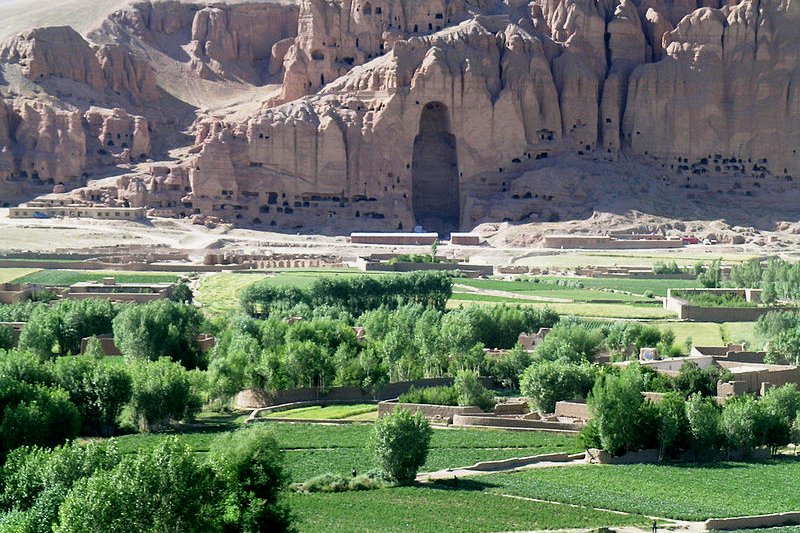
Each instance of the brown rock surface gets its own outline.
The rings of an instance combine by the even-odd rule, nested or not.
[[[786,202],[793,195],[792,176],[800,174],[800,32],[800,7],[776,0],[727,2],[676,0],[437,0],[431,3],[402,0],[318,0],[198,3],[173,1],[134,3],[117,9],[84,37],[66,26],[26,30],[0,45],[0,178],[0,200],[32,190],[63,180],[69,189],[89,176],[121,175],[117,182],[94,185],[78,195],[214,217],[230,222],[308,230],[410,229],[418,223],[444,230],[503,220],[519,223],[644,212],[655,217],[738,216],[746,205],[750,224],[769,225],[800,217]],[[170,153],[172,162],[133,166],[146,158],[158,159]]]

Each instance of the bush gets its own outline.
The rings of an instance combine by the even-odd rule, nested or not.
[[[70,402],[67,392],[38,384],[33,385],[4,377],[0,377],[0,444],[0,464],[9,451],[20,446],[29,445],[54,446],[76,437],[80,427],[80,416],[75,406]]]
[[[458,405],[463,406],[476,406],[487,412],[494,410],[495,400],[493,392],[487,389],[479,382],[477,373],[469,371],[461,371],[456,375],[453,386],[458,398]]]
[[[592,389],[597,375],[597,369],[591,364],[576,364],[563,360],[556,361],[544,361],[533,364],[526,369],[521,378],[521,390],[522,394],[531,398],[533,408],[545,413],[552,413],[555,409],[556,402],[566,400],[570,401],[584,399]]]
[[[214,442],[211,449],[211,464],[215,474],[224,487],[224,507],[223,520],[226,526],[225,530],[250,532],[269,531],[283,531],[289,528],[291,519],[288,509],[280,495],[287,484],[287,476],[283,466],[284,455],[271,431],[265,426],[256,425],[220,436]]]
[[[313,493],[319,492],[330,493],[352,491],[372,490],[385,487],[386,483],[382,476],[371,473],[364,474],[349,478],[338,474],[326,473],[310,479],[304,483],[294,484],[293,489],[298,492]]]
[[[375,422],[369,443],[369,447],[373,455],[388,479],[402,485],[409,485],[413,483],[420,467],[425,463],[432,434],[432,430],[427,419],[418,412],[413,415],[406,410],[398,409]]]
[[[438,405],[455,406],[459,405],[458,395],[454,387],[450,386],[428,387],[418,389],[412,386],[407,392],[399,396],[398,401],[402,403],[425,404]]]

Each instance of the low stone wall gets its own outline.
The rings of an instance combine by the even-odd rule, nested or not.
[[[470,277],[482,275],[491,276],[494,272],[493,266],[487,265],[477,265],[458,263],[427,263],[405,262],[398,262],[391,264],[385,262],[359,261],[358,264],[361,269],[366,272],[402,272],[425,271],[445,271],[450,272],[459,271]]]
[[[512,458],[501,460],[479,462],[464,468],[465,470],[484,471],[490,471],[508,470],[542,462],[567,462],[582,457],[582,454],[572,455],[561,453],[553,453],[534,456]]]
[[[576,418],[584,420],[588,420],[590,417],[588,406],[586,403],[576,402],[560,401],[556,402],[555,413],[556,416]]]
[[[488,427],[512,429],[527,430],[544,430],[575,433],[581,430],[584,425],[572,423],[510,417],[501,417],[489,414],[454,414],[452,422],[453,426],[467,426]]]
[[[514,401],[512,402],[508,402],[496,403],[494,411],[494,415],[523,415],[530,412],[529,404],[525,401]]]
[[[445,421],[449,424],[452,423],[455,415],[472,414],[470,413],[481,414],[485,413],[480,408],[473,406],[451,406],[424,404],[402,403],[394,401],[383,401],[378,404],[378,417],[381,418],[397,409],[407,410],[413,413],[421,412],[427,419]]]
[[[642,450],[634,452],[630,452],[618,457],[613,456],[606,452],[600,449],[590,448],[585,451],[585,459],[587,463],[594,464],[611,464],[615,465],[626,464],[649,464],[658,462],[658,450]]]
[[[749,516],[729,518],[718,518],[705,520],[705,530],[731,530],[761,528],[774,527],[786,525],[795,525],[800,524],[800,512],[787,512],[774,514]]]
[[[436,233],[363,233],[357,232],[351,234],[350,239],[352,244],[375,244],[398,245],[432,245],[440,236]]]

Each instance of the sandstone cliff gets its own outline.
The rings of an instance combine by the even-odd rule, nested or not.
[[[172,210],[181,214],[205,214],[240,223],[284,228],[409,229],[419,223],[446,230],[495,220],[530,221],[586,216],[592,212],[579,202],[609,202],[606,209],[635,209],[617,198],[642,195],[635,181],[655,179],[700,212],[707,201],[731,208],[719,194],[745,197],[752,210],[785,192],[800,171],[799,9],[795,3],[778,0],[723,2],[716,0],[301,0],[297,2],[249,3],[138,2],[113,12],[85,37],[65,26],[26,31],[0,45],[5,102],[0,108],[0,175],[10,183],[24,180],[78,184],[98,169],[127,165],[117,187],[79,195]],[[602,173],[590,185],[580,185],[580,161],[608,164],[633,182]],[[179,161],[134,168],[129,165],[172,151]],[[674,201],[649,206],[650,210],[667,211]],[[612,201],[598,191],[619,192]]]

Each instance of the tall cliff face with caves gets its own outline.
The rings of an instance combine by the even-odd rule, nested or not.
[[[255,227],[314,230],[409,229],[418,224],[445,231],[489,221],[543,221],[585,216],[602,209],[607,195],[627,196],[648,195],[650,181],[676,193],[670,204],[725,214],[725,209],[755,208],[793,191],[792,178],[800,173],[800,31],[800,7],[792,0],[739,1],[687,0],[301,0],[296,3],[139,3],[114,13],[85,37],[65,27],[27,31],[0,47],[5,87],[0,115],[0,188],[32,182],[79,184],[98,169],[129,165],[114,188],[77,190],[72,195],[93,201],[123,202],[218,218]],[[132,164],[170,151],[179,159],[132,168]],[[573,195],[564,195],[564,183],[574,183]],[[606,169],[593,175],[591,164]]]

